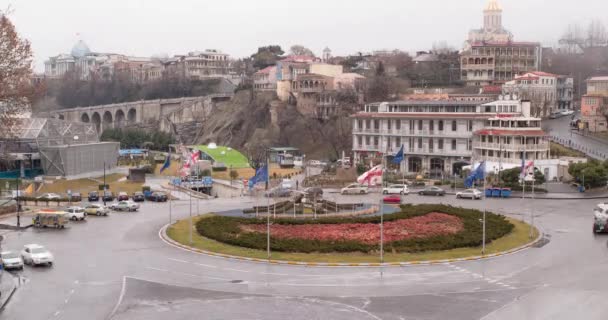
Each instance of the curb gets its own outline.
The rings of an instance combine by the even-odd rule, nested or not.
[[[12,289],[8,295],[8,297],[4,300],[0,306],[0,310],[3,310],[8,303],[10,301],[17,289],[17,285],[15,283],[15,278],[11,273],[12,281],[13,279],[13,284]],[[2,271],[5,272],[7,271]]]
[[[538,243],[543,237],[544,233],[537,226],[538,233],[538,237],[533,241],[522,246],[505,251],[491,254],[451,259],[414,261],[404,262],[388,262],[382,263],[378,262],[362,263],[339,263],[307,262],[265,259],[244,257],[225,254],[208,251],[195,248],[181,244],[168,237],[166,231],[170,224],[166,224],[159,231],[159,238],[167,244],[180,249],[209,256],[218,257],[234,260],[283,265],[303,266],[310,267],[403,267],[421,265],[430,265],[447,264],[456,262],[473,261],[490,259],[515,253],[529,248]]]

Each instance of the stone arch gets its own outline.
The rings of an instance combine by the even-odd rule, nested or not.
[[[81,122],[88,123],[90,122],[90,119],[88,114],[87,113],[83,113],[81,116]]]
[[[466,65],[468,61],[467,58],[463,58],[462,60],[462,64],[465,65]]]
[[[101,117],[99,113],[98,112],[94,112],[91,118],[91,121],[95,126],[98,133],[101,129]]]
[[[122,109],[118,109],[115,114],[114,118],[115,122],[115,126],[116,128],[120,128],[124,126],[125,118],[125,114],[123,110]]]
[[[482,58],[481,60],[481,64],[485,65],[486,64],[488,63],[487,58]]]
[[[469,58],[469,60],[468,64],[474,64],[474,58]]]
[[[480,64],[481,62],[480,58],[475,58],[475,64]]]
[[[105,111],[102,118],[103,121],[103,125],[102,129],[112,128],[113,118],[112,113],[109,111]]]
[[[137,122],[137,112],[135,108],[132,108],[128,110],[127,115],[127,120],[129,124],[133,124]]]

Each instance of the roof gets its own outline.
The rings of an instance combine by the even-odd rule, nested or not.
[[[491,118],[494,114],[474,113],[470,113],[466,114],[462,113],[437,113],[433,112],[425,113],[394,112],[371,113],[363,112],[355,114],[351,117],[358,118],[421,118],[425,119],[432,118],[436,118],[439,120],[451,119],[455,118],[476,119],[487,119]]]
[[[435,105],[440,106],[477,106],[483,104],[479,101],[456,100],[446,99],[424,99],[420,100],[412,99],[404,100],[388,102],[389,105],[394,105],[417,106],[429,105],[433,106]]]
[[[315,61],[315,57],[304,55],[291,55],[279,61],[286,62],[310,62]]]
[[[520,76],[518,77],[517,77],[513,80],[539,80],[539,77],[531,76]]]
[[[490,0],[485,7],[484,11],[501,11],[502,9],[497,0]]]
[[[510,46],[517,47],[540,46],[540,43],[536,42],[523,42],[503,41],[476,41],[471,44],[472,47],[496,46],[501,47],[508,47]]]
[[[200,150],[213,159],[215,162],[219,162],[224,163],[226,167],[239,168],[249,168],[249,162],[247,158],[237,150],[224,146],[217,146],[214,148],[210,148],[209,145],[199,145],[194,148]]]
[[[500,86],[484,86],[482,89],[482,90],[484,94],[491,93],[495,93],[499,94],[502,93],[502,87]]]
[[[272,151],[278,152],[293,151],[299,151],[299,149],[298,148],[290,147],[273,147],[269,149]]]
[[[560,76],[555,74],[539,71],[534,71],[530,72],[527,72],[538,76],[552,77],[556,77]]]
[[[608,76],[598,76],[596,77],[592,77],[586,80],[587,82],[598,81],[608,81]]]
[[[275,66],[269,66],[256,72],[256,74],[269,74]]]
[[[504,129],[483,129],[475,132],[474,134],[479,135],[497,135],[501,136],[503,135],[508,136],[506,135],[515,136],[545,136],[546,134],[543,130],[539,129],[531,130]]]

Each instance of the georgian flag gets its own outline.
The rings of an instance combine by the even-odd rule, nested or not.
[[[372,184],[377,184],[379,179],[381,184],[382,173],[383,171],[382,165],[377,165],[357,178],[357,182],[360,184],[365,184],[369,185]]]

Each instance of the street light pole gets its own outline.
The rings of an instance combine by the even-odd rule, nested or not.
[[[17,209],[17,226],[19,229],[20,225],[20,199],[21,195],[19,187],[19,176],[16,181],[16,189]]]
[[[106,205],[106,196],[105,198],[106,192],[106,163],[104,159],[103,168],[103,193],[102,197],[104,205],[105,207]]]

